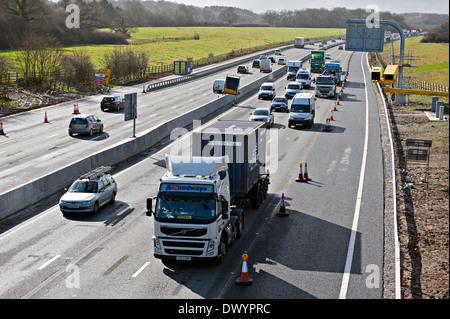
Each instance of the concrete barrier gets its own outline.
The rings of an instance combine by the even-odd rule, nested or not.
[[[5,218],[59,191],[70,184],[77,178],[83,174],[99,166],[106,165],[112,166],[144,151],[150,148],[163,139],[169,137],[173,129],[190,125],[193,121],[202,119],[219,110],[225,110],[231,107],[235,97],[231,95],[225,95],[155,127],[148,129],[132,140],[126,140],[115,144],[94,154],[84,158],[32,181],[0,194],[0,219]],[[239,89],[240,94],[238,100],[258,89],[263,82],[272,81],[286,73],[287,66],[284,66]],[[300,60],[306,61],[309,57],[309,55]]]

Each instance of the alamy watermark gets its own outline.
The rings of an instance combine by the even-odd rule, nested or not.
[[[380,28],[380,22],[379,24],[380,18],[380,11],[378,5],[374,4],[369,4],[366,8],[366,12],[371,12],[366,18],[366,24],[367,28]]]
[[[65,24],[67,28],[71,29],[76,28],[80,28],[80,9],[78,5],[74,4],[69,4],[66,8],[66,12],[71,14],[66,17]]]

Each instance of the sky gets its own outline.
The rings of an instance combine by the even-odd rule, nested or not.
[[[309,8],[324,8],[345,7],[349,9],[363,8],[364,9],[369,5],[377,5],[380,11],[389,11],[393,13],[419,12],[424,13],[434,13],[449,14],[449,4],[447,0],[380,0],[376,1],[372,0],[313,0],[309,1],[301,0],[215,0],[168,0],[174,2],[201,7],[215,5],[234,7],[251,10],[256,13],[262,13],[268,10],[280,11],[287,10],[299,10]]]

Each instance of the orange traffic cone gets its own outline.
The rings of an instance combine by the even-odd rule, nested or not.
[[[295,180],[298,182],[308,182],[304,179],[303,172],[303,164],[301,163],[299,163],[299,174],[297,179]]]
[[[334,109],[332,110],[337,111],[337,109],[336,104],[337,106],[336,102],[335,100],[334,105]]]
[[[73,114],[80,114],[78,106],[78,104],[74,104],[74,109]]]
[[[339,100],[339,95],[338,95],[336,103],[336,105],[340,105]]]
[[[242,256],[243,260],[241,275],[240,277],[236,279],[235,283],[239,285],[250,285],[253,283],[253,279],[251,278],[249,278],[248,271],[247,263],[248,255],[244,253]]]
[[[332,129],[331,125],[330,118],[326,118],[326,122],[325,126],[323,130],[326,131],[331,131]]]
[[[286,216],[290,214],[286,211],[286,209],[284,199],[284,193],[282,193],[281,203],[279,211],[277,214],[277,215],[282,216]]]
[[[49,123],[47,115],[47,113],[45,110],[44,123]]]
[[[330,115],[330,120],[333,121],[334,119],[333,114],[333,110],[331,110]]]
[[[308,175],[307,167],[307,163],[305,161],[305,167],[304,178],[306,181],[310,181],[311,180]]]
[[[2,122],[0,122],[0,135],[6,135],[4,131]]]
[[[144,84],[143,86],[143,92],[141,93],[146,93],[145,86]]]

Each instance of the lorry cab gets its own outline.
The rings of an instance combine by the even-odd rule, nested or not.
[[[305,126],[309,128],[314,124],[315,110],[315,98],[313,93],[309,92],[310,93],[299,93],[295,95],[291,103],[288,123],[288,127],[295,126]]]
[[[300,83],[304,88],[309,88],[311,85],[311,73],[309,69],[303,68],[299,70],[296,75],[296,82]]]

